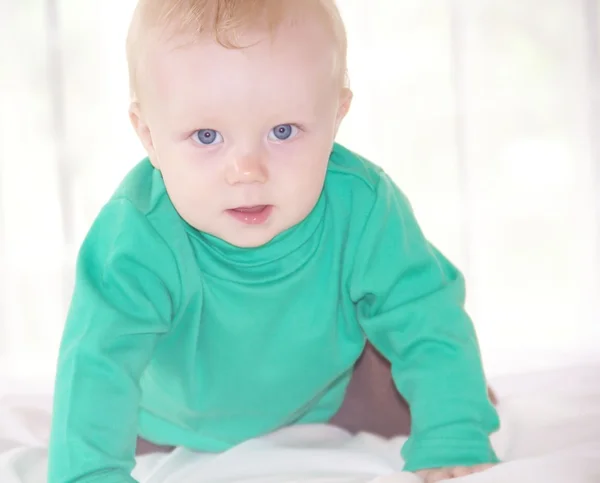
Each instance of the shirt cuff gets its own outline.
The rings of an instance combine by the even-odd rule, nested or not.
[[[413,472],[428,469],[463,466],[472,466],[484,464],[495,464],[500,462],[491,444],[490,439],[481,429],[464,427],[465,428],[453,428],[452,434],[420,435],[411,436],[402,449],[402,455],[405,461],[404,471]]]

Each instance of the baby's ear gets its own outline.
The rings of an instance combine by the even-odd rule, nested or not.
[[[341,123],[348,113],[350,109],[353,97],[352,91],[349,88],[345,87],[341,90],[338,106],[338,110],[336,122],[336,135]]]
[[[159,169],[158,162],[153,143],[151,131],[143,116],[139,102],[135,101],[131,103],[129,110],[129,116],[132,125],[144,147],[153,166],[157,169]]]

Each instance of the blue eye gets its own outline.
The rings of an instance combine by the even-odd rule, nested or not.
[[[195,140],[204,145],[212,145],[221,143],[223,140],[222,135],[217,131],[210,129],[201,129],[203,130],[195,131],[194,136]]]
[[[279,141],[284,141],[289,139],[293,137],[298,133],[298,129],[296,126],[288,124],[277,125],[270,133],[268,137],[272,140]]]

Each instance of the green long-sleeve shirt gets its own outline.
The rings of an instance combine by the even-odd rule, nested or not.
[[[312,213],[303,221],[260,248],[242,249],[195,230],[181,219],[168,197],[160,174],[146,159],[133,169],[99,214],[81,248],[77,264],[75,288],[63,336],[57,371],[49,463],[49,483],[85,482],[130,483],[137,435],[156,443],[212,452],[225,450],[241,442],[291,424],[326,422],[340,407],[355,362],[363,350],[366,338],[392,363],[393,380],[412,408],[413,432],[403,451],[407,470],[498,461],[489,443],[489,434],[499,427],[498,415],[488,399],[478,346],[472,323],[463,308],[464,284],[460,272],[425,239],[403,194],[381,169],[337,144],[333,150],[322,195]]]

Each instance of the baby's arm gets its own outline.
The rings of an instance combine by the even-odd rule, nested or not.
[[[377,192],[377,196],[359,244],[351,284],[351,296],[356,303],[361,324],[369,340],[392,364],[392,373],[396,386],[410,405],[412,420],[411,436],[403,449],[407,471],[494,463],[498,461],[489,441],[489,435],[499,427],[498,415],[489,399],[476,336],[470,319],[463,308],[465,293],[464,281],[459,271],[426,240],[419,227],[407,200],[387,176],[382,175]]]
[[[48,483],[128,483],[134,481],[131,475],[134,463],[140,395],[139,380],[150,359],[159,336],[169,330],[176,303],[173,296],[177,291],[171,282],[178,279],[171,253],[146,218],[126,200],[115,200],[104,207],[83,244],[78,258],[75,288],[62,340],[56,378],[49,457]]]

